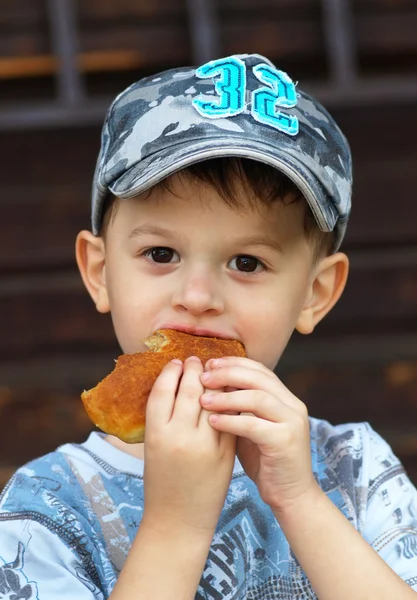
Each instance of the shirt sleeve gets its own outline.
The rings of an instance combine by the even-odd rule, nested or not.
[[[405,472],[403,467],[388,445],[368,424],[366,428],[369,435],[364,442],[364,478],[368,480],[363,482],[368,487],[363,536],[393,570],[411,587],[417,592],[417,491]]]
[[[30,520],[12,519],[8,520],[3,513],[0,523],[0,598],[21,598],[27,600],[75,600],[104,600],[104,596],[87,573],[81,562],[68,546],[63,543],[59,537],[41,524]]]

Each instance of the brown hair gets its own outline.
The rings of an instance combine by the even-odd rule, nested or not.
[[[307,239],[313,245],[313,259],[317,260],[321,257],[331,253],[334,243],[333,233],[320,231],[313,214],[300,190],[286,175],[274,168],[261,162],[237,157],[223,157],[204,161],[193,164],[178,173],[183,176],[212,187],[229,207],[235,209],[256,208],[260,204],[267,205],[278,200],[285,203],[303,202],[305,207],[304,227]],[[118,200],[113,196],[108,197],[104,205],[100,235],[105,236],[108,225],[115,214]],[[171,191],[171,181],[169,177],[155,185]],[[250,193],[242,196],[236,182],[241,182]]]

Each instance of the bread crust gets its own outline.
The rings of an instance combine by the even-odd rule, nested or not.
[[[173,359],[185,360],[188,356],[198,356],[204,364],[208,359],[229,356],[247,356],[242,343],[236,340],[197,336],[174,330],[163,329],[143,341],[150,349],[140,353],[122,355],[117,359],[115,369],[93,388],[80,394],[86,412],[95,425],[106,433],[114,435],[128,443],[136,443],[143,442],[145,437],[145,426],[146,404],[154,383],[164,366]]]

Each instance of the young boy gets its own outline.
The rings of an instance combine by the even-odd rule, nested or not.
[[[157,379],[147,404],[146,444],[129,444],[94,431],[83,445],[68,444],[20,469],[2,492],[0,508],[0,598],[149,600],[204,599],[251,600],[319,598],[325,600],[414,598],[417,587],[417,493],[387,444],[366,424],[333,425],[307,416],[307,408],[272,373],[294,329],[307,335],[331,309],[344,290],[349,259],[339,250],[350,210],[351,164],[348,144],[336,124],[319,103],[295,87],[289,77],[260,55],[240,55],[213,61],[201,67],[175,69],[139,81],[118,96],[107,114],[93,188],[93,232],[82,231],[77,238],[77,259],[83,280],[100,313],[111,312],[117,338],[125,354],[143,350],[142,340],[160,327],[241,340],[249,358],[212,359],[205,365],[195,358],[169,363]]]

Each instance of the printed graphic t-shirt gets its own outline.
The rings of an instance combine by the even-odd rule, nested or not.
[[[142,518],[143,504],[143,462],[113,447],[99,433],[93,432],[84,444],[67,444],[19,469],[6,486],[0,498],[0,598],[52,600],[103,600],[109,598]],[[325,421],[310,418],[312,463],[314,473],[322,489],[344,515],[399,576],[417,591],[417,492],[389,447],[366,423],[333,426]],[[256,487],[236,460],[233,476],[196,595],[196,600],[288,600],[317,598],[293,554],[270,508],[261,499]]]

